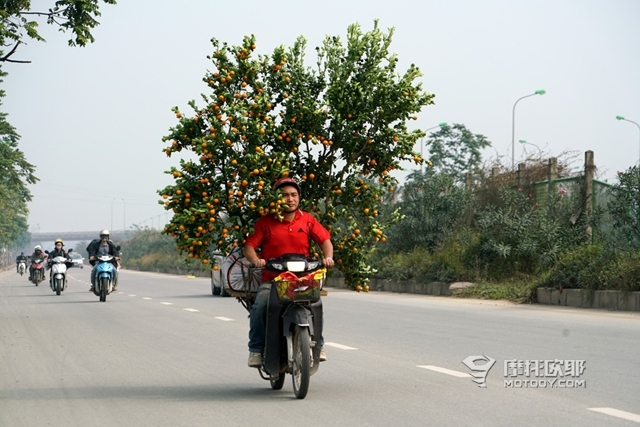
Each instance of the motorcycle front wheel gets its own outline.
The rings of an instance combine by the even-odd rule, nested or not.
[[[308,328],[295,325],[293,341],[293,359],[292,374],[294,394],[299,399],[304,399],[307,394],[309,385],[310,377],[311,354],[310,347],[310,338]]]
[[[60,295],[62,288],[62,280],[60,279],[55,279],[55,289],[56,295]]]
[[[100,301],[105,303],[107,295],[107,291],[109,284],[109,279],[103,276],[100,280]]]

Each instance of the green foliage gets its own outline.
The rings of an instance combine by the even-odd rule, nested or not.
[[[602,245],[588,245],[584,244],[563,254],[558,261],[539,281],[539,286],[550,287],[577,288],[591,290],[609,290],[640,291],[640,253],[634,252],[611,252],[604,249]]]
[[[491,146],[491,142],[483,135],[479,134],[474,134],[470,131],[462,124],[453,124],[453,126],[442,125],[439,130],[430,134],[426,144],[428,148],[429,159],[435,170],[443,174],[447,174],[452,176],[459,180],[462,180],[465,172],[473,172],[481,165],[482,157],[481,151],[486,148]]]
[[[163,235],[159,232],[155,230],[138,228],[131,239],[120,243],[122,256],[122,265],[126,268],[143,270],[148,271],[170,271],[176,269],[190,269],[199,268],[201,264],[192,261],[187,263],[183,260],[175,246],[175,242],[171,237]]]
[[[500,204],[488,206],[477,214],[477,224],[481,239],[465,254],[467,261],[478,260],[485,265],[490,277],[511,277],[517,272],[528,274],[538,273],[541,267],[551,265],[563,251],[575,246],[585,240],[583,222],[571,223],[570,218],[574,210],[574,204],[567,195],[553,194],[542,206],[537,202],[533,193],[529,193],[521,188],[515,190],[504,186],[500,191]]]
[[[614,261],[608,269],[610,273],[603,287],[607,289],[624,291],[629,292],[635,292],[640,291],[640,253],[636,252],[618,252]]]
[[[195,116],[188,117],[174,107],[178,123],[163,140],[170,144],[164,151],[168,156],[186,149],[196,154],[195,160],[183,160],[169,171],[177,182],[159,191],[166,209],[174,211],[173,221],[164,228],[166,233],[176,238],[177,245],[188,257],[213,262],[207,249],[213,246],[224,252],[241,245],[257,219],[266,214],[280,214],[282,201],[278,192],[271,191],[272,184],[279,178],[289,176],[300,180],[303,200],[300,207],[314,214],[330,231],[334,242],[334,257],[348,284],[355,289],[364,289],[371,271],[366,259],[377,243],[385,241],[384,230],[399,219],[395,211],[381,216],[381,200],[394,192],[397,181],[388,174],[405,160],[422,161],[412,150],[415,143],[425,133],[419,130],[409,131],[406,124],[422,107],[433,103],[433,95],[424,92],[417,80],[422,73],[413,65],[401,76],[397,71],[398,58],[389,52],[393,31],[384,34],[375,22],[373,31],[363,32],[358,24],[348,27],[346,44],[338,37],[327,37],[317,49],[317,68],[310,68],[305,63],[306,40],[299,37],[291,48],[277,47],[270,57],[255,54],[255,36],[246,36],[241,46],[229,46],[213,38],[214,53],[210,57],[214,70],[203,77],[211,92],[201,96],[206,106],[199,108],[191,101]]]
[[[100,23],[95,19],[100,16],[100,0],[57,0],[47,11],[32,11],[32,0],[4,0],[0,12],[0,45],[12,47],[7,55],[0,54],[0,61],[17,62],[29,62],[27,61],[16,61],[9,59],[15,52],[19,45],[25,43],[25,38],[41,41],[45,41],[38,32],[38,22],[30,19],[34,17],[45,17],[47,24],[58,26],[61,32],[71,31],[74,35],[68,42],[69,46],[79,46],[84,47],[88,43],[94,43],[94,38],[90,32]],[[116,4],[116,0],[101,0],[106,4]]]
[[[28,228],[27,219],[28,213],[27,202],[31,201],[32,197],[27,185],[36,183],[38,179],[34,175],[35,167],[26,161],[24,153],[18,149],[19,136],[15,128],[6,121],[7,114],[0,112],[0,213],[0,246],[10,246],[18,243],[23,240]],[[0,90],[0,105],[5,94],[4,90]],[[6,75],[0,68],[0,78]]]
[[[469,298],[492,299],[499,299],[511,301],[517,303],[529,303],[535,301],[536,289],[538,287],[537,278],[533,276],[520,275],[501,281],[480,281],[472,286],[459,291],[455,296]]]
[[[460,280],[470,280],[474,274],[464,266],[461,260],[462,254],[466,247],[461,234],[452,237],[443,242],[434,252],[422,247],[416,247],[412,250],[407,252],[384,252],[388,255],[377,254],[373,259],[377,270],[376,277],[400,281],[412,279],[418,279],[424,282],[452,282]]]
[[[467,215],[472,205],[471,195],[450,175],[442,173],[435,173],[432,169],[428,169],[424,172],[416,171],[409,175],[407,183],[402,187],[400,200],[394,204],[395,208],[399,207],[403,217],[402,221],[390,228],[384,251],[391,252],[406,252],[411,250],[415,247],[424,247],[431,251],[452,233],[464,225],[468,220]]]
[[[618,182],[613,185],[610,190],[611,198],[607,206],[610,214],[613,219],[613,225],[615,232],[622,237],[623,248],[627,250],[636,250],[640,249],[640,170],[637,166],[633,166],[626,171],[618,173]]]
[[[585,244],[571,250],[567,251],[561,255],[555,265],[544,275],[540,281],[540,286],[551,287],[578,288],[597,290],[600,288],[602,281],[606,279],[609,272],[607,267],[608,261],[612,260],[608,258],[601,245],[589,245]]]

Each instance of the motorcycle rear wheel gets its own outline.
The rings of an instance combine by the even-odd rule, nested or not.
[[[292,374],[294,394],[299,399],[304,399],[307,394],[309,385],[310,377],[311,354],[310,347],[310,338],[308,328],[295,325],[293,341],[293,359]]]
[[[273,390],[281,390],[284,384],[286,376],[286,373],[282,372],[277,379],[270,379],[270,383]]]

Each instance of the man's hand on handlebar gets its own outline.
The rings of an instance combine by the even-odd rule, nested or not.
[[[256,268],[260,268],[265,267],[266,263],[266,260],[258,258],[256,261],[252,262],[253,266]]]
[[[324,266],[328,268],[333,268],[335,264],[333,258],[326,257],[328,258],[324,258],[323,261]]]

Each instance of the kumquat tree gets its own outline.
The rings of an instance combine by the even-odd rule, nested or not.
[[[395,190],[398,182],[389,174],[407,160],[420,164],[424,162],[412,149],[424,131],[407,129],[407,124],[424,106],[432,104],[434,95],[424,92],[416,79],[422,75],[414,64],[402,75],[396,72],[398,58],[389,52],[394,29],[383,34],[376,21],[371,32],[363,32],[357,23],[348,27],[346,47],[339,37],[327,37],[317,49],[317,68],[310,68],[304,64],[306,41],[300,36],[291,48],[277,47],[270,56],[256,54],[255,36],[246,36],[241,46],[230,46],[213,38],[212,70],[203,77],[211,93],[202,95],[203,106],[191,100],[192,115],[173,107],[178,123],[163,140],[169,145],[163,150],[168,156],[181,151],[179,164],[167,172],[174,177],[176,183],[158,191],[167,210],[173,211],[173,218],[163,231],[176,239],[177,247],[190,258],[212,265],[216,261],[211,254],[211,248],[226,253],[241,246],[252,225],[261,215],[280,214],[282,201],[279,193],[271,190],[272,184],[281,177],[292,177],[300,182],[302,194],[301,208],[313,214],[331,232],[337,267],[343,272],[346,284],[356,291],[368,290],[368,277],[373,271],[367,260],[376,243],[386,241],[385,229],[401,218],[397,211],[383,217],[381,205]]]

